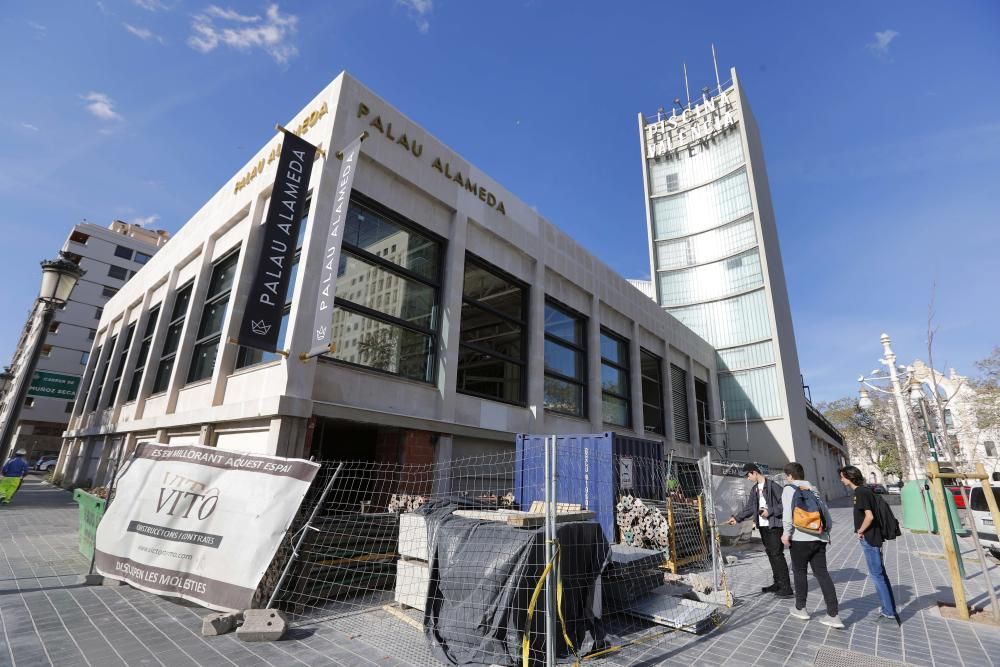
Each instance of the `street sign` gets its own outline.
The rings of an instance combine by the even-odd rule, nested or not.
[[[43,371],[36,371],[27,392],[28,396],[53,398],[65,400],[75,400],[80,380],[79,376]]]

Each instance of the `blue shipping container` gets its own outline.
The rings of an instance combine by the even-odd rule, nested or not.
[[[617,483],[613,476],[612,433],[599,434],[561,435],[556,436],[557,447],[556,466],[557,470],[556,501],[560,503],[573,503],[595,512],[595,518],[609,542],[615,542],[615,511]],[[516,455],[514,488],[517,501],[521,509],[529,509],[533,501],[545,499],[544,475],[545,471],[545,438],[552,436],[524,434],[518,434],[516,441]]]

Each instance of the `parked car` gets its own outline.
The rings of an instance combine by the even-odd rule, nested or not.
[[[896,483],[887,485],[887,489],[889,494],[901,494],[902,482],[898,482]]]
[[[58,460],[58,455],[41,455],[35,464],[35,469],[44,472],[49,470],[55,466]]]
[[[867,487],[877,494],[887,494],[888,491],[885,485],[876,483],[874,484],[868,484]]]
[[[962,486],[948,486],[947,490],[951,492],[954,498],[955,504],[957,509],[964,509],[966,505],[965,504],[965,497],[962,492]]]
[[[983,487],[972,487],[970,491],[969,505],[973,518],[980,543],[995,557],[1000,559],[1000,538],[998,538],[998,531],[988,505]],[[998,503],[1000,503],[1000,487],[992,485],[991,489]]]

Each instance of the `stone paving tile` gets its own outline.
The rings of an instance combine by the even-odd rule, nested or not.
[[[429,664],[425,645],[405,652],[394,639],[415,631],[401,623],[394,626],[386,614],[373,611],[365,632],[347,634],[332,623],[306,624],[293,639],[270,644],[244,644],[231,635],[203,639],[200,634],[201,616],[208,612],[125,587],[82,587],[77,578],[90,565],[76,550],[77,509],[68,493],[42,486],[31,478],[12,504],[0,509],[0,608],[0,667],[38,665],[148,665],[152,667],[330,665],[337,667],[371,666],[388,667]],[[901,608],[902,628],[872,623],[879,607],[859,546],[851,537],[849,508],[834,508],[834,541],[828,548],[828,561],[847,629],[834,631],[818,623],[825,610],[820,592],[811,577],[807,608],[814,616],[808,623],[788,616],[789,602],[758,593],[760,584],[769,582],[769,567],[760,547],[743,550],[730,570],[733,591],[743,603],[718,631],[701,637],[672,632],[664,640],[591,664],[612,665],[639,664],[649,667],[659,664],[706,665],[809,665],[820,645],[933,667],[976,667],[1000,663],[1000,629],[942,619],[933,607],[949,586],[946,562],[917,554],[941,552],[940,538],[929,535],[905,535],[885,548],[886,566]],[[974,563],[966,562],[970,576],[966,583],[969,600],[985,601],[984,579]],[[994,581],[1000,582],[1000,567],[990,567]],[[961,540],[962,550],[968,554],[972,546]]]

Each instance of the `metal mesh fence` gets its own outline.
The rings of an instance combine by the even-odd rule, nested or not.
[[[589,458],[553,439],[544,452],[505,453],[427,465],[363,462],[325,462],[257,595],[258,602],[285,610],[294,626],[326,622],[349,632],[361,630],[398,660],[420,664],[546,665],[547,647],[560,662],[584,657],[593,663],[630,664],[653,645],[713,630],[723,622],[734,602],[732,573],[727,569],[717,525],[731,514],[724,507],[716,508],[718,480],[708,461],[658,460],[619,456]]]

